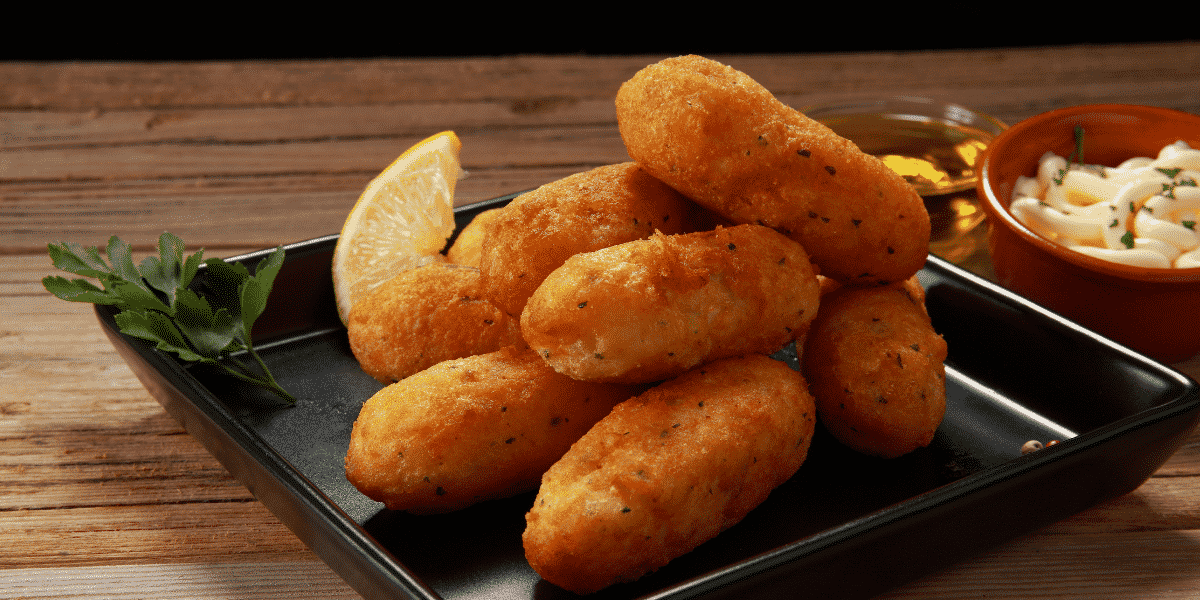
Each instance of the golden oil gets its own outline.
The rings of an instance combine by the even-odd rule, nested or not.
[[[922,196],[945,194],[972,188],[976,180],[976,166],[984,149],[994,136],[989,132],[960,124],[917,115],[861,113],[853,114],[820,116],[818,120],[840,135],[853,141],[865,152],[879,157],[893,170],[910,182]]]

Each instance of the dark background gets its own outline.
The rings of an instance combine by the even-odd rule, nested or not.
[[[1167,11],[1157,11],[1143,23],[1131,22],[1130,15],[1097,15],[1096,11],[1046,4],[1035,14],[1010,7],[1012,14],[981,16],[980,5],[933,5],[917,10],[866,8],[864,4],[836,0],[819,8],[766,10],[762,4],[727,2],[699,12],[694,3],[677,4],[656,12],[650,4],[563,4],[551,10],[480,8],[461,3],[419,4],[417,10],[391,4],[389,9],[365,8],[351,4],[281,5],[273,12],[247,10],[252,5],[166,4],[137,9],[107,5],[81,9],[56,3],[24,8],[32,13],[9,21],[0,40],[0,60],[197,60],[471,56],[497,56],[527,54],[707,54],[889,51],[1163,41],[1200,38]]]

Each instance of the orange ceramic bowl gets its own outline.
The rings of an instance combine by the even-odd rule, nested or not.
[[[977,185],[978,195],[989,217],[989,246],[999,284],[1088,328],[1162,362],[1178,362],[1200,353],[1200,268],[1160,269],[1121,265],[1078,253],[1032,232],[1014,218],[1008,209],[1017,176],[1034,176],[1040,157],[1048,150],[1067,158],[1075,150],[1074,126],[1084,127],[1083,162],[1113,166],[1133,156],[1156,156],[1163,146],[1182,140],[1200,149],[1200,116],[1162,108],[1111,104],[1078,106],[1047,112],[1016,124],[994,139],[985,152]]]

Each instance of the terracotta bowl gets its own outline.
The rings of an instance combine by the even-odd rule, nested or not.
[[[1156,107],[1111,104],[1078,106],[1047,112],[1016,124],[994,139],[984,154],[976,189],[989,218],[989,246],[999,284],[1092,330],[1162,362],[1178,362],[1200,353],[1200,268],[1164,269],[1126,266],[1083,255],[1032,232],[1014,218],[1007,208],[1018,176],[1034,176],[1039,158],[1048,150],[1067,158],[1075,149],[1074,126],[1084,126],[1083,162],[1113,166],[1133,156],[1156,156],[1163,146],[1181,140],[1200,149],[1200,116]]]

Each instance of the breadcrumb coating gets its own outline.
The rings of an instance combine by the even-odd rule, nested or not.
[[[815,426],[815,407],[800,375],[779,361],[760,355],[723,359],[703,366],[618,405],[546,472],[532,509],[527,513],[523,542],[527,559],[542,578],[575,593],[591,593],[617,582],[632,581],[682,555],[735,524],[799,469],[806,457]]]
[[[499,214],[502,208],[492,208],[478,213],[459,233],[454,242],[446,252],[446,260],[451,263],[465,266],[480,267],[481,260],[483,239],[488,226]]]
[[[673,189],[648,174],[638,164],[628,162],[599,167],[552,182],[519,196],[506,205],[488,228],[483,244],[480,263],[485,297],[518,319],[529,297],[547,275],[573,255],[647,237],[658,231],[669,234],[684,231],[691,203]]]
[[[717,358],[752,353],[771,354],[801,335],[817,312],[820,288],[813,268],[802,246],[769,228],[755,225],[741,225],[704,232],[657,236],[574,256],[548,276],[530,299],[520,321],[525,340],[557,371],[578,379],[632,383],[660,381]]]
[[[839,441],[862,453],[892,459],[929,445],[946,412],[945,377],[946,341],[935,332],[924,305],[924,291],[915,277],[886,287],[866,288],[843,287],[827,294],[807,336],[802,361],[803,370],[816,399],[821,422]]]
[[[652,174],[691,199],[739,223],[757,223],[777,229],[803,244],[822,274],[846,283],[865,285],[900,281],[919,271],[926,259],[931,224],[922,199],[909,184],[881,161],[819,123],[782,103],[751,77],[731,67],[696,55],[665,59],[643,69],[622,85],[615,99],[619,127],[629,155]]]
[[[392,383],[445,360],[489,352],[511,344],[523,344],[518,322],[481,297],[479,271],[473,268],[436,262],[397,275],[355,305],[348,316],[347,331],[351,349],[363,370],[382,383]]]
[[[382,389],[365,403],[354,425],[345,462],[347,479],[366,495],[392,509],[424,514],[452,511],[483,501],[535,489],[543,472],[612,407],[646,388],[582,382],[557,374],[527,348],[507,347],[492,353],[446,361]]]

